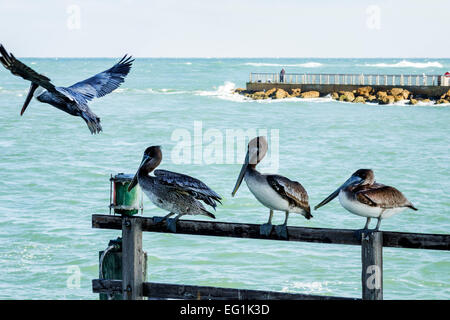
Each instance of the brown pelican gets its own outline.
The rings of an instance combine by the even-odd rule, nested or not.
[[[338,196],[341,204],[345,209],[354,214],[362,216],[367,218],[365,226],[361,231],[367,231],[371,218],[378,218],[376,227],[373,231],[378,231],[380,226],[381,220],[394,215],[408,208],[418,210],[400,191],[393,187],[377,183],[375,181],[374,172],[370,169],[359,169],[341,186],[316,206],[315,210],[326,204]]]
[[[285,211],[285,220],[283,224],[275,227],[275,231],[279,237],[287,238],[287,224],[289,212],[300,213],[307,219],[312,218],[308,201],[308,196],[306,191],[300,183],[279,175],[262,174],[256,170],[256,165],[265,157],[268,147],[265,136],[260,136],[251,140],[248,145],[248,149],[245,160],[232,193],[232,197],[235,195],[243,179],[245,179],[247,186],[259,202],[270,209],[269,221],[265,224],[261,225],[260,232],[262,235],[269,236],[272,230],[272,226],[271,222],[274,210]]]
[[[130,70],[133,60],[125,55],[119,62],[109,69],[83,81],[77,83],[69,87],[57,87],[53,85],[47,77],[36,72],[15,58],[13,54],[9,54],[0,43],[0,61],[6,69],[10,70],[13,75],[19,76],[26,80],[31,81],[31,85],[20,114],[23,114],[34,95],[39,102],[47,103],[74,116],[79,116],[84,119],[88,127],[92,134],[99,133],[102,129],[100,122],[100,118],[92,112],[88,106],[88,102],[94,98],[103,96],[110,93],[121,85]]]
[[[167,219],[168,225],[169,230],[176,232],[176,223],[179,218],[184,215],[204,215],[209,217],[215,219],[215,215],[206,210],[201,201],[211,206],[215,211],[216,205],[216,201],[220,203],[221,197],[201,181],[192,177],[186,175],[164,170],[154,170],[160,163],[162,159],[162,154],[160,146],[150,146],[145,151],[141,163],[127,191],[130,191],[139,183],[143,191],[156,206],[170,212],[158,222],[161,222]],[[176,213],[177,215],[173,220],[168,218]],[[154,176],[148,175],[154,171]]]

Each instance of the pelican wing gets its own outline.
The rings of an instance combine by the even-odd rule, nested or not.
[[[374,206],[389,209],[387,208],[408,207],[417,210],[411,203],[400,191],[393,187],[377,184],[376,185],[367,187],[362,190],[355,192],[356,199],[360,202],[370,206]]]
[[[67,88],[82,95],[85,99],[89,101],[97,97],[101,97],[105,95],[110,93],[116,89],[123,83],[125,78],[128,74],[131,68],[134,59],[130,56],[125,55],[122,59],[111,68],[92,77],[85,80],[79,82]]]
[[[277,175],[267,175],[267,180],[269,184],[272,188],[292,205],[299,207],[310,213],[310,209],[308,196],[306,191],[300,183],[291,180],[285,177]]]
[[[192,195],[195,199],[203,201],[207,204],[211,206],[215,209],[216,205],[216,201],[220,203],[221,197],[204,183],[198,179],[182,174],[164,170],[159,169],[154,171],[154,175],[157,177],[159,182],[166,185],[169,185],[183,192],[187,192]]]
[[[50,82],[51,80],[47,77],[38,73],[17,59],[15,58],[13,54],[7,52],[5,48],[0,43],[0,61],[3,66],[7,69],[14,75],[19,76],[26,80],[30,81],[50,91],[54,92],[54,85]]]

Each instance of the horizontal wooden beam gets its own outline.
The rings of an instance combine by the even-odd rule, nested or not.
[[[213,299],[216,300],[360,300],[355,298],[350,298],[330,296],[312,295],[256,290],[239,289],[205,286],[182,285],[146,282],[143,285],[143,293],[145,297],[153,298],[168,299],[207,300]],[[122,280],[104,280],[94,279],[92,281],[93,293],[120,293],[122,290]]]
[[[346,229],[315,228],[297,227],[288,227],[288,239],[280,238],[273,232],[270,236],[265,236],[260,234],[260,224],[231,223],[227,222],[205,221],[179,220],[177,223],[177,230],[176,234],[184,234],[227,237],[274,240],[324,243],[354,245],[361,245],[361,240],[354,235],[356,230]],[[432,234],[410,233],[383,231],[383,246],[388,247],[443,250],[450,250],[450,234]],[[92,228],[122,230],[122,217],[117,215],[92,215]],[[141,221],[142,227],[142,231],[166,233],[169,232],[164,224],[157,224],[152,217],[133,216]]]

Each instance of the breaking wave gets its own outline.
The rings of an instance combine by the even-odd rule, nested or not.
[[[194,92],[195,95],[202,96],[210,96],[215,97],[226,100],[240,102],[251,100],[240,94],[234,94],[233,91],[236,87],[235,83],[228,81],[227,80],[224,84],[217,87],[216,90],[208,91],[199,90]]]
[[[370,67],[391,67],[418,68],[430,68],[432,67],[443,68],[442,64],[438,62],[412,62],[405,60],[403,60],[397,63],[383,63],[371,64],[367,63],[363,65],[365,66]]]

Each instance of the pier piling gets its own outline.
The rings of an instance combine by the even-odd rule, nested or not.
[[[383,237],[382,232],[376,232],[362,233],[361,246],[362,274],[362,300],[383,300],[383,270],[382,259]]]
[[[123,300],[143,300],[143,286],[145,275],[144,275],[146,268],[146,260],[142,248],[142,229],[141,220],[137,219],[134,217],[124,217],[122,221],[122,245],[123,249],[122,260],[122,278]]]

